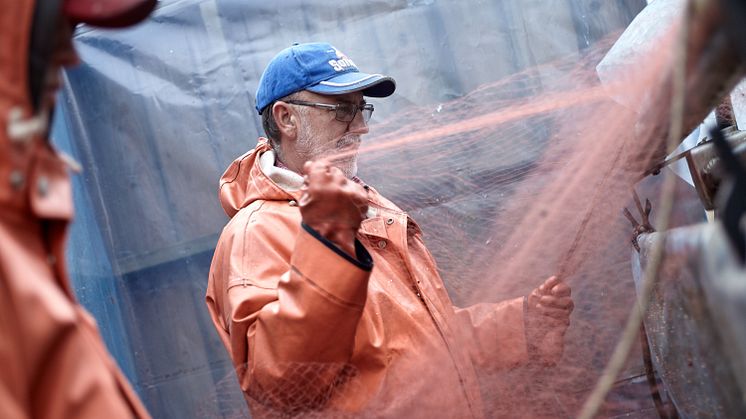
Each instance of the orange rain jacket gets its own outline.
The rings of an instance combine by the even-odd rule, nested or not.
[[[0,366],[0,417],[7,419],[33,418],[108,419],[150,417],[108,353],[91,316],[75,301],[64,266],[64,243],[68,224],[73,214],[70,182],[65,165],[42,136],[24,138],[10,137],[9,132],[20,126],[11,122],[11,115],[18,110],[25,116],[31,115],[31,104],[28,91],[27,70],[30,28],[34,4],[31,0],[3,0],[0,15]]]
[[[213,322],[237,369],[240,384],[254,415],[265,413],[297,413],[324,408],[323,418],[338,413],[382,417],[483,417],[482,406],[475,368],[507,368],[527,360],[523,323],[523,298],[496,304],[480,304],[463,309],[454,308],[414,220],[374,190],[369,188],[369,212],[357,235],[358,260],[352,259],[302,223],[297,203],[303,178],[294,173],[274,166],[274,154],[264,138],[255,149],[235,160],[220,180],[220,202],[230,219],[219,240],[211,267],[206,299]]]

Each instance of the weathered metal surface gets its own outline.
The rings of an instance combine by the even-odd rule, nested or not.
[[[638,239],[641,251],[633,256],[633,272],[636,285],[639,289],[654,241],[665,237],[664,261],[645,318],[645,324],[652,353],[653,363],[663,382],[666,390],[682,417],[738,418],[746,416],[746,328],[742,325],[746,317],[746,269],[738,263],[719,222],[669,230],[665,233],[642,234]]]

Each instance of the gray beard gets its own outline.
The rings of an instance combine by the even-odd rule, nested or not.
[[[344,136],[336,142],[337,147],[332,149],[326,148],[316,143],[314,139],[320,136],[306,125],[301,127],[296,146],[298,154],[305,156],[306,160],[316,160],[322,158],[331,156],[339,152],[339,147],[343,147],[351,143],[359,141],[355,136]],[[332,165],[340,169],[347,178],[353,178],[357,173],[358,168],[357,163],[358,157],[356,152],[354,155],[346,156],[342,158],[331,160]]]

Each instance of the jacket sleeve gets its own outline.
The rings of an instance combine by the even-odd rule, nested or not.
[[[263,219],[266,215],[255,213],[233,238],[221,238],[213,264],[223,265],[211,268],[211,287],[218,283],[222,295],[211,296],[208,288],[208,304],[224,341],[236,366],[242,390],[253,400],[273,409],[296,411],[321,407],[329,399],[336,385],[349,371],[356,330],[366,300],[368,280],[372,266],[370,256],[360,243],[356,243],[357,260],[347,255],[307,226],[289,228],[286,223]]]
[[[528,359],[528,352],[525,335],[524,322],[524,299],[521,297],[514,299],[492,304],[482,303],[465,308],[455,308],[456,316],[466,334],[466,338],[471,342],[470,348],[471,356],[475,365],[488,370],[496,370],[510,368],[526,363]]]

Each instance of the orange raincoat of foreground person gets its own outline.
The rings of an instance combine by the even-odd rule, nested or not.
[[[257,94],[257,102],[269,140],[261,138],[256,148],[235,160],[220,179],[220,201],[230,220],[220,237],[209,275],[207,304],[216,327],[236,367],[240,383],[254,416],[299,415],[370,417],[480,417],[484,415],[476,371],[510,368],[533,359],[550,363],[559,359],[572,305],[569,288],[553,276],[528,297],[495,304],[480,304],[463,309],[454,308],[415,220],[356,177],[357,150],[373,109],[363,96],[384,97],[393,93],[396,83],[389,77],[359,72],[354,62],[328,43],[296,45],[281,52],[264,71]]]
[[[73,213],[70,181],[65,163],[51,147],[47,139],[47,128],[55,93],[60,84],[60,67],[77,64],[78,58],[72,46],[72,29],[78,21],[109,28],[127,26],[142,20],[155,7],[155,0],[3,0],[0,9],[0,366],[0,415],[3,419],[30,418],[79,418],[83,419],[146,418],[148,414],[107,351],[93,319],[75,300],[64,266],[64,244],[67,227]]]

